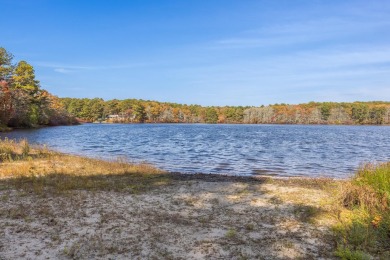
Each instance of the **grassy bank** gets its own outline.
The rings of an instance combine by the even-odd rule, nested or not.
[[[390,230],[389,202],[390,198],[390,163],[363,166],[352,179],[343,181],[296,178],[285,179],[169,174],[146,164],[131,164],[125,160],[105,161],[58,153],[41,146],[30,145],[27,141],[2,140],[0,144],[0,227],[3,236],[0,240],[0,259],[14,255],[29,258],[124,258],[159,258],[169,259],[219,258],[241,259],[264,258],[282,259],[333,258],[352,259],[389,258]],[[42,243],[36,236],[47,237],[47,243]],[[28,250],[32,242],[36,248],[34,252]]]
[[[0,132],[7,132],[12,130],[12,129],[4,125],[0,124]]]
[[[343,258],[350,259],[370,259],[372,255],[384,259],[390,259],[390,166],[390,162],[381,164],[368,164],[360,168],[354,177],[348,182],[341,186],[339,203],[342,208],[338,217],[339,223],[334,227],[338,240],[338,244],[337,255]]]
[[[146,189],[150,189],[162,183],[166,183],[170,180],[164,172],[147,164],[133,164],[121,159],[114,161],[105,161],[62,154],[48,150],[46,147],[30,145],[26,140],[14,141],[16,140],[5,140],[0,142],[0,160],[1,164],[0,175],[0,179],[4,180],[2,185],[39,193],[59,193],[74,190],[102,190],[115,191],[126,190],[132,192],[138,192]]]

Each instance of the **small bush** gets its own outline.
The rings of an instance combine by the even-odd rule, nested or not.
[[[293,211],[297,218],[302,222],[310,223],[314,223],[317,216],[320,215],[321,211],[319,208],[312,206],[308,205],[298,204],[299,205],[295,205]]]
[[[344,248],[341,247],[337,248],[335,255],[339,257],[344,260],[369,260],[370,258],[369,256],[360,251],[351,250],[348,248]]]
[[[390,200],[390,162],[379,164],[367,164],[361,168],[358,172],[356,176],[353,180],[353,183],[359,186],[368,186],[388,200]]]
[[[225,235],[227,239],[228,238],[231,239],[236,237],[237,233],[236,234],[236,230],[232,229],[229,229]]]

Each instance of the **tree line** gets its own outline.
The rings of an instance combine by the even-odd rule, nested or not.
[[[67,111],[82,121],[106,121],[126,123],[243,123],[244,110],[248,107],[234,107],[230,106],[222,107],[203,107],[199,105],[187,105],[172,103],[131,99],[119,100],[115,99],[106,101],[100,98],[89,99],[85,98],[81,99],[73,98],[61,98],[61,101]],[[109,117],[114,115],[117,117]]]
[[[217,106],[205,107],[198,105],[188,105],[172,103],[132,99],[118,100],[116,99],[105,101],[99,98],[90,99],[62,98],[61,102],[69,113],[82,120],[87,122],[102,121],[121,123],[224,123],[267,124],[371,124],[379,125],[384,124],[390,124],[390,102],[360,102],[346,103],[324,102],[313,102],[295,105],[283,104],[276,104],[265,106],[256,107],[228,106],[221,107]]]

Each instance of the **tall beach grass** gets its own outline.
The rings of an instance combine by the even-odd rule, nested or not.
[[[335,228],[338,239],[338,247],[336,255],[344,259],[370,259],[374,256],[380,259],[390,259],[390,162],[378,164],[367,164],[361,167],[350,181],[341,185],[341,198],[340,203],[344,210],[339,214],[339,223]]]

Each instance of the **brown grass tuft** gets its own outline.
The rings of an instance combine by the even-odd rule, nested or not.
[[[346,182],[345,185],[341,186],[341,193],[342,205],[347,208],[352,209],[358,207],[362,207],[366,209],[371,212],[375,212],[375,211],[379,210],[383,211],[389,208],[388,202],[386,197],[382,195],[375,191],[372,187],[368,186],[359,186],[350,182]]]

